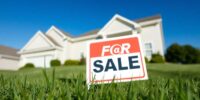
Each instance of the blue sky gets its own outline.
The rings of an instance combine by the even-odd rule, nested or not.
[[[138,1],[130,0],[11,0],[0,0],[0,45],[5,45],[10,46],[16,48],[22,48],[35,33],[39,30],[46,32],[48,28],[52,25],[54,25],[61,29],[74,35],[79,35],[91,30],[103,27],[110,19],[113,15],[117,13],[125,17],[130,19],[134,19],[141,18],[157,14],[161,14],[163,19],[164,34],[165,40],[165,47],[167,47],[173,43],[185,44],[189,44],[194,46],[200,49],[200,1],[198,0],[136,0]]]

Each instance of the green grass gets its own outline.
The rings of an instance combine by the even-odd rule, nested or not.
[[[21,78],[25,77],[25,76],[30,78],[31,80],[34,79],[43,79],[44,77],[42,72],[43,70],[43,68],[26,68],[28,69],[24,69],[17,71],[0,71],[0,75],[1,74],[7,77],[12,77],[16,76]],[[75,76],[81,73],[84,73],[85,75],[85,66],[68,66],[66,67],[55,67],[55,73],[57,74],[55,74],[57,78],[69,78],[73,77],[74,74]],[[46,71],[48,76],[52,74],[53,68],[47,68]]]
[[[98,85],[92,85],[89,91],[85,83],[85,66],[78,66],[56,67],[55,70],[52,68],[46,70],[40,69],[25,69],[18,71],[0,71],[0,100],[9,99],[26,99],[24,100],[31,99],[75,99],[75,100],[79,99],[91,100],[98,99],[102,100],[109,99],[116,100],[129,99],[129,100],[133,99],[137,99],[141,100],[145,99],[158,100],[165,100],[174,99],[178,100],[183,99],[183,100],[198,99],[200,98],[200,65],[190,65],[168,64],[147,64],[148,74],[150,79],[146,81],[138,81],[123,83],[117,83]]]
[[[175,64],[148,64],[147,67],[150,78],[159,77],[174,78],[190,79],[191,78],[200,78],[200,65],[198,64],[189,65]]]

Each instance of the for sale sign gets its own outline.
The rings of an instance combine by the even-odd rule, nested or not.
[[[134,36],[115,38],[110,39],[106,39],[91,41],[88,45],[88,49],[86,73],[87,73],[86,79],[88,84],[92,84],[109,83],[113,81],[114,82],[122,82],[138,80],[144,80],[148,79],[147,70],[146,72],[146,67],[142,51],[143,51],[142,48],[140,39],[139,35],[134,35]]]

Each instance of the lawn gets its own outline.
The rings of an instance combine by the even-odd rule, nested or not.
[[[187,78],[196,77],[200,77],[200,65],[198,64],[189,65],[175,64],[147,64],[147,69],[149,77],[150,78],[164,77],[171,78],[180,77],[181,74],[181,78]],[[22,78],[26,76],[27,77],[31,79],[35,79],[44,78],[43,75],[43,69],[39,68],[34,68],[36,69],[25,69],[17,71],[0,71],[0,75],[1,74],[7,77],[18,77]],[[72,78],[74,74],[74,76],[81,74],[83,74],[83,77],[85,77],[85,72],[86,74],[85,67],[86,66],[63,66],[61,67],[55,67],[55,74],[56,78]],[[49,68],[46,70],[48,75],[51,75],[52,73],[53,68]]]
[[[88,92],[85,82],[85,66],[72,66],[56,67],[54,71],[52,67],[46,70],[41,69],[25,69],[17,71],[0,71],[0,99],[61,99],[92,99],[90,100],[97,99],[115,99],[113,100],[120,99],[151,99],[155,100],[166,99],[199,99],[200,95],[200,65],[192,65],[170,64],[147,64],[147,68],[149,77],[149,80],[145,81],[139,81],[123,83],[116,84],[112,83],[113,84],[96,85],[92,86]]]

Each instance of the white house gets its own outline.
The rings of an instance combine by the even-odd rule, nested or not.
[[[20,66],[22,66],[26,64],[27,63],[33,63],[35,66],[40,67],[50,67],[50,61],[53,59],[59,59],[63,64],[65,60],[70,59],[78,60],[80,59],[82,55],[86,56],[86,43],[91,40],[102,39],[108,38],[125,36],[135,34],[140,34],[141,36],[144,50],[143,51],[145,56],[150,59],[152,54],[158,52],[162,55],[164,55],[164,42],[162,24],[162,19],[160,15],[157,15],[137,20],[131,20],[116,14],[114,17],[99,30],[94,30],[79,36],[75,37],[72,36],[68,33],[66,33],[53,26],[45,33],[38,31],[28,42],[18,53],[20,54]]]
[[[19,64],[19,55],[17,53],[17,49],[16,49],[9,47],[1,45],[0,46],[0,69],[3,70],[16,70],[20,67],[18,66]]]

